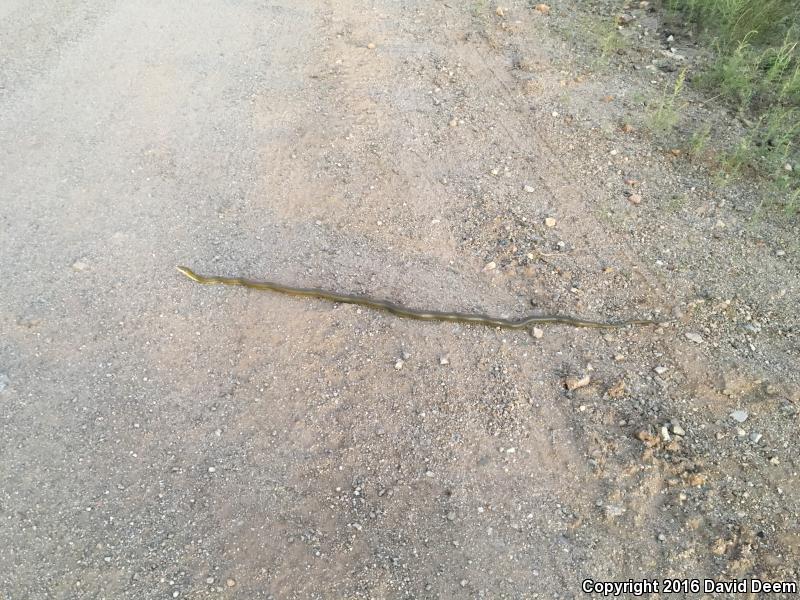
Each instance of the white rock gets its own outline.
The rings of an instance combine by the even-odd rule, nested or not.
[[[664,366],[658,366],[654,368],[654,370],[657,374],[661,375],[667,372],[668,368]]]
[[[734,419],[737,423],[744,423],[748,419],[749,415],[748,411],[739,409],[741,410],[736,410],[730,413],[730,417]]]
[[[691,341],[698,344],[703,342],[703,339],[701,335],[697,333],[691,332],[687,332],[686,334],[685,332],[685,337]]]
[[[523,189],[524,189],[524,191],[528,193],[532,193],[536,191],[535,190],[532,186],[528,185],[525,185]]]
[[[534,338],[539,339],[543,337],[544,333],[542,329],[535,327],[532,330],[532,334]]]

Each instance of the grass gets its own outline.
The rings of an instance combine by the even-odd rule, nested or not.
[[[696,38],[710,50],[712,58],[692,83],[725,103],[747,125],[748,133],[737,145],[722,156],[721,166],[729,173],[753,172],[767,176],[786,199],[784,204],[788,211],[797,213],[800,194],[800,3],[796,0],[663,0],[674,22],[691,27]],[[680,90],[677,84],[672,94],[665,93],[660,107],[654,116],[654,126],[672,129]],[[690,154],[700,155],[708,143],[708,132],[695,132],[691,144]]]
[[[685,67],[679,74],[670,91],[668,86],[666,86],[656,109],[650,116],[649,122],[650,128],[659,133],[664,133],[672,131],[675,127],[680,119],[680,113],[686,106],[686,102],[680,99],[684,87],[687,69]]]

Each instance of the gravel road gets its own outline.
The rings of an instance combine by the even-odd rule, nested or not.
[[[0,588],[0,598],[578,598],[582,581],[674,576],[797,578],[798,487],[793,446],[797,430],[797,250],[792,231],[741,227],[735,201],[719,204],[701,171],[689,175],[670,157],[617,127],[626,105],[598,99],[649,82],[614,72],[590,77],[553,25],[571,22],[569,2],[546,13],[518,0],[506,4],[375,0],[210,1],[6,0],[0,4]],[[205,274],[236,275],[373,295],[421,308],[485,312],[507,317],[552,310],[598,319],[657,318],[671,324],[606,332],[555,326],[531,334],[465,325],[408,321],[364,308],[193,283],[174,270],[181,263]],[[676,189],[698,195],[687,210],[662,211]],[[636,204],[622,193],[636,176]]]

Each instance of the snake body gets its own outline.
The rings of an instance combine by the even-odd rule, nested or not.
[[[619,328],[635,325],[655,325],[659,323],[652,320],[632,320],[603,322],[584,319],[568,315],[556,314],[533,315],[517,319],[508,319],[475,313],[432,311],[414,309],[385,300],[376,299],[366,296],[337,293],[317,288],[304,288],[288,286],[268,281],[258,281],[235,277],[207,276],[200,275],[185,266],[177,266],[177,270],[190,279],[200,284],[238,286],[258,290],[264,290],[302,297],[313,297],[335,302],[359,305],[385,311],[404,318],[429,321],[461,322],[510,329],[523,329],[542,324],[559,324],[585,328]]]

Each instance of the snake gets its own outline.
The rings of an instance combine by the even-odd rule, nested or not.
[[[216,285],[237,286],[250,289],[271,291],[293,296],[317,298],[333,302],[359,305],[387,312],[400,317],[425,321],[437,321],[467,323],[507,329],[524,329],[539,325],[549,325],[558,324],[581,328],[591,328],[608,329],[632,326],[659,325],[657,321],[646,319],[614,321],[596,321],[563,314],[538,314],[515,319],[496,317],[484,314],[415,309],[386,300],[372,298],[368,296],[339,293],[317,288],[294,287],[270,281],[259,281],[238,277],[208,276],[201,275],[184,266],[176,266],[178,271],[193,281],[205,285]]]

